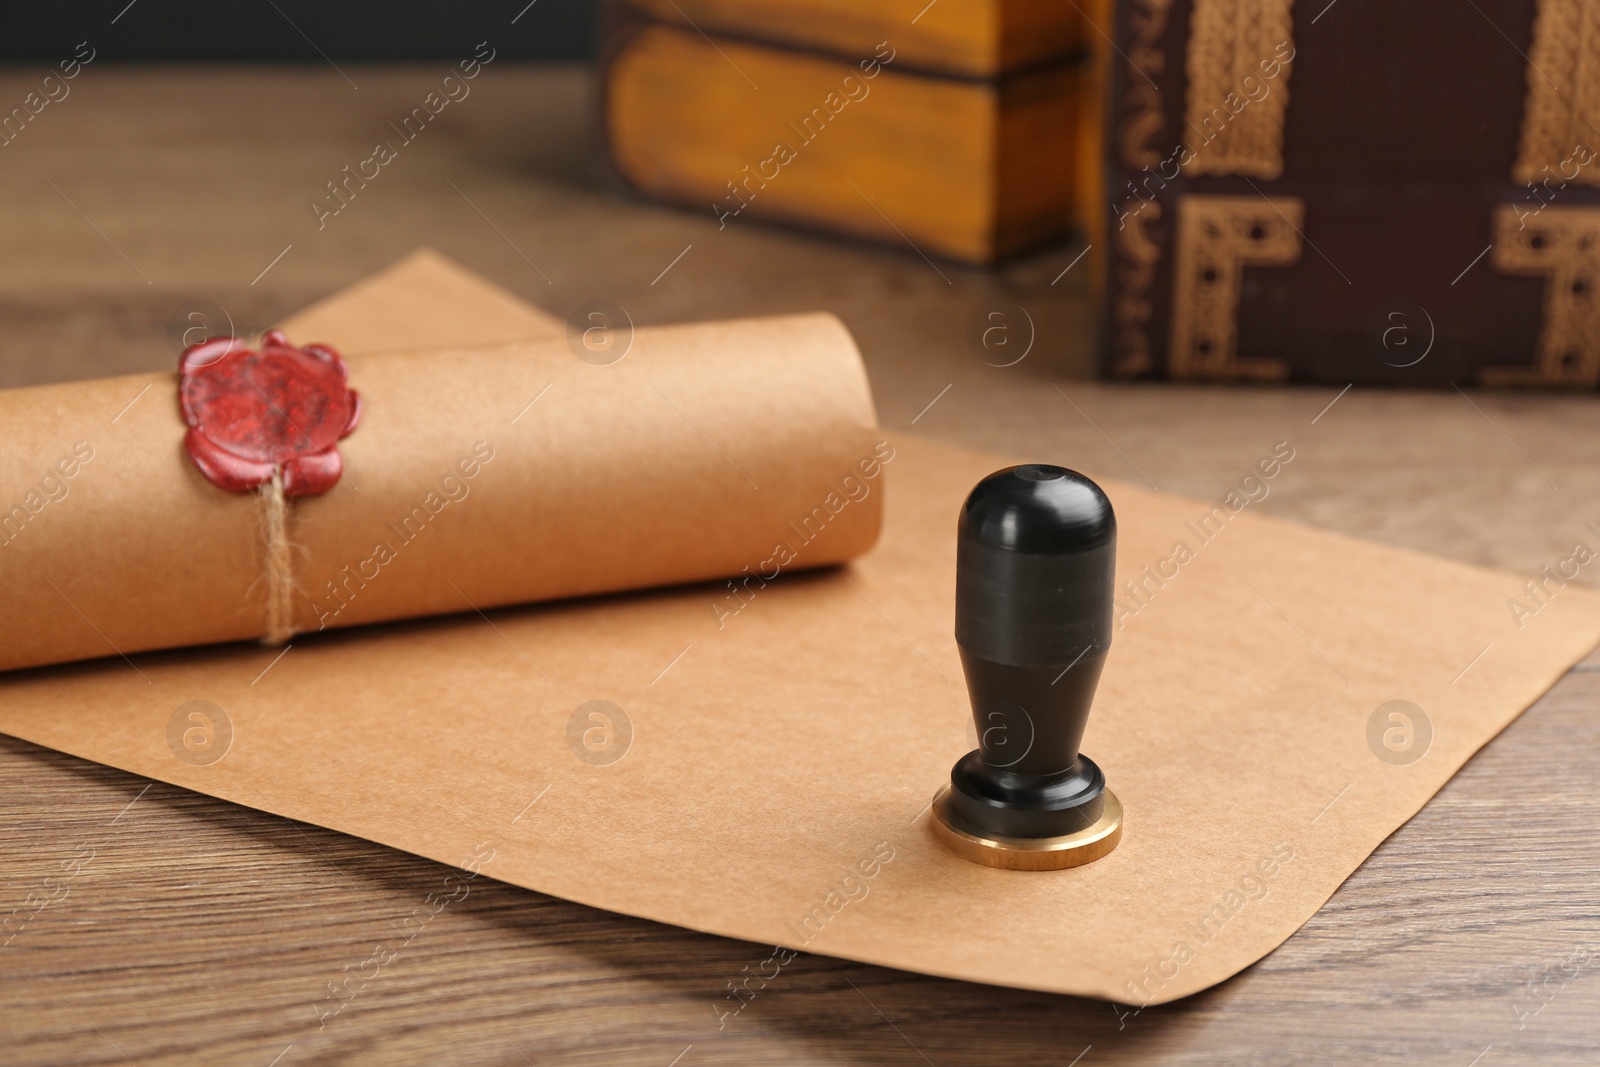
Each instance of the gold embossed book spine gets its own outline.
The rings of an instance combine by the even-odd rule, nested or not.
[[[1582,0],[1505,0],[1480,7],[1244,0],[1119,0],[1110,32],[1116,46],[1108,76],[1104,218],[1109,286],[1104,308],[1103,367],[1112,378],[1200,381],[1520,386],[1593,390],[1600,382],[1600,125],[1600,7]]]

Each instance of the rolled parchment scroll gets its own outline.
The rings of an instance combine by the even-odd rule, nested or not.
[[[724,578],[736,598],[782,571],[839,563],[865,552],[878,536],[882,491],[873,406],[859,354],[845,327],[830,315],[813,315],[640,329],[597,356],[560,336],[473,346],[347,352],[351,383],[366,405],[359,430],[340,443],[345,475],[327,494],[291,500],[287,534],[293,547],[294,627],[297,633],[537,601]],[[0,590],[0,670],[258,637],[265,633],[266,589],[260,503],[255,494],[226,492],[207,482],[184,454],[174,372],[0,391]],[[290,342],[340,346],[340,336],[300,332],[321,326],[314,310],[287,324]]]

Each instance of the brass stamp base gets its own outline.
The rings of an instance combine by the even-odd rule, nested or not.
[[[931,823],[934,833],[947,848],[964,859],[997,868],[1033,871],[1064,869],[1090,863],[1107,855],[1117,847],[1122,835],[1123,810],[1119,801],[1109,788],[1105,790],[1103,815],[1095,824],[1073,834],[1044,838],[1015,838],[990,835],[954,823],[948,800],[950,788],[947,784],[939,790],[933,801]]]

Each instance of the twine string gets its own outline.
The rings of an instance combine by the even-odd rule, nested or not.
[[[280,466],[275,470],[272,479],[261,487],[261,527],[265,550],[265,573],[267,589],[266,626],[263,643],[274,646],[284,644],[294,633],[292,548],[288,534],[288,505]]]

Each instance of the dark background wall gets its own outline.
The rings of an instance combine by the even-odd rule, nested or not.
[[[355,60],[450,58],[470,55],[477,42],[488,39],[499,57],[544,59],[583,58],[594,52],[595,0],[434,0],[132,0],[97,0],[91,3],[34,0],[26,5],[8,5],[0,38],[0,61],[56,61],[71,56],[78,42],[88,40],[98,53],[97,60],[323,62],[325,58]]]

